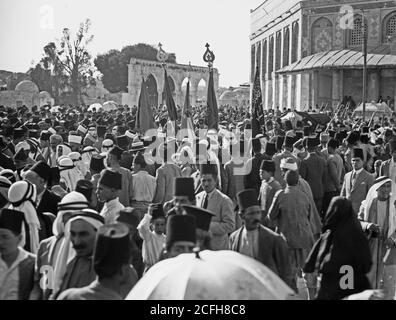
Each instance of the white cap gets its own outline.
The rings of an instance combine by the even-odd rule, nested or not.
[[[106,148],[110,148],[114,146],[114,144],[113,140],[109,139],[105,139],[102,143],[102,147]]]
[[[60,169],[69,167],[73,167],[74,166],[73,161],[70,157],[66,156],[64,157],[63,157],[58,160],[58,164]]]
[[[85,134],[88,130],[88,129],[81,125],[79,125],[77,129],[79,131]]]
[[[135,138],[136,134],[134,134],[128,130],[125,132],[125,134],[128,138],[133,139]]]
[[[81,154],[78,152],[73,152],[69,153],[68,157],[69,155],[69,157],[72,161],[76,161],[81,160]]]
[[[56,130],[54,128],[50,128],[47,130],[53,134],[57,134]]]
[[[68,142],[70,143],[74,143],[81,144],[82,140],[82,137],[77,135],[69,135],[68,138]]]
[[[26,141],[21,141],[23,142],[19,142],[15,147],[15,154],[16,154],[22,149],[26,151],[27,151],[31,149],[29,143]]]

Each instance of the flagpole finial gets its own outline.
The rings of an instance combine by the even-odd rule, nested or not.
[[[166,64],[165,62],[168,60],[169,54],[165,52],[162,48],[162,44],[160,42],[158,45],[157,60],[161,62],[164,68]]]
[[[204,61],[208,63],[208,66],[211,71],[213,64],[215,57],[214,52],[209,49],[210,46],[207,42],[205,46],[207,48],[204,54],[203,59]]]

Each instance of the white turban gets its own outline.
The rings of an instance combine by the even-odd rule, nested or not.
[[[288,159],[284,158],[285,159],[281,159],[280,166],[281,169],[286,169],[290,170],[297,171],[298,169],[297,163],[292,158],[293,162],[292,162],[289,157]]]
[[[71,143],[81,144],[82,140],[82,137],[77,135],[69,135],[68,138],[68,142]]]

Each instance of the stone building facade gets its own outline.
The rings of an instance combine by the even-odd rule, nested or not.
[[[251,11],[251,84],[257,67],[260,73],[263,97],[263,108],[270,109],[279,107],[306,110],[309,106],[326,105],[336,107],[344,95],[351,96],[357,104],[361,102],[363,89],[362,80],[362,62],[363,24],[367,34],[368,53],[367,102],[378,100],[379,96],[395,98],[396,94],[396,67],[393,63],[396,52],[395,38],[396,34],[396,1],[344,0],[267,0]],[[354,10],[350,12],[345,10],[349,8]]]

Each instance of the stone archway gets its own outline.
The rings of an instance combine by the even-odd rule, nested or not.
[[[158,93],[157,82],[155,78],[151,73],[147,78],[146,81],[147,90],[148,94],[149,104],[151,106],[156,106],[158,102]]]
[[[157,105],[162,104],[162,95],[164,88],[164,68],[160,62],[132,58],[128,67],[128,93],[124,93],[122,99],[122,104],[127,104],[131,106],[136,105],[137,107],[140,93],[142,74],[145,80],[151,75],[153,79],[150,79],[150,83],[154,83],[153,78],[154,79],[157,87]],[[168,76],[171,78],[170,85],[173,83],[174,89],[173,96],[176,104],[182,107],[185,97],[182,90],[182,86],[183,80],[188,76],[190,80],[190,100],[193,106],[197,99],[197,94],[198,84],[202,78],[207,84],[209,79],[209,72],[207,67],[185,65],[181,64],[167,64],[166,67]],[[213,73],[215,90],[217,93],[219,82],[219,74],[216,68]],[[152,96],[153,102],[155,99],[155,95],[153,92]]]

